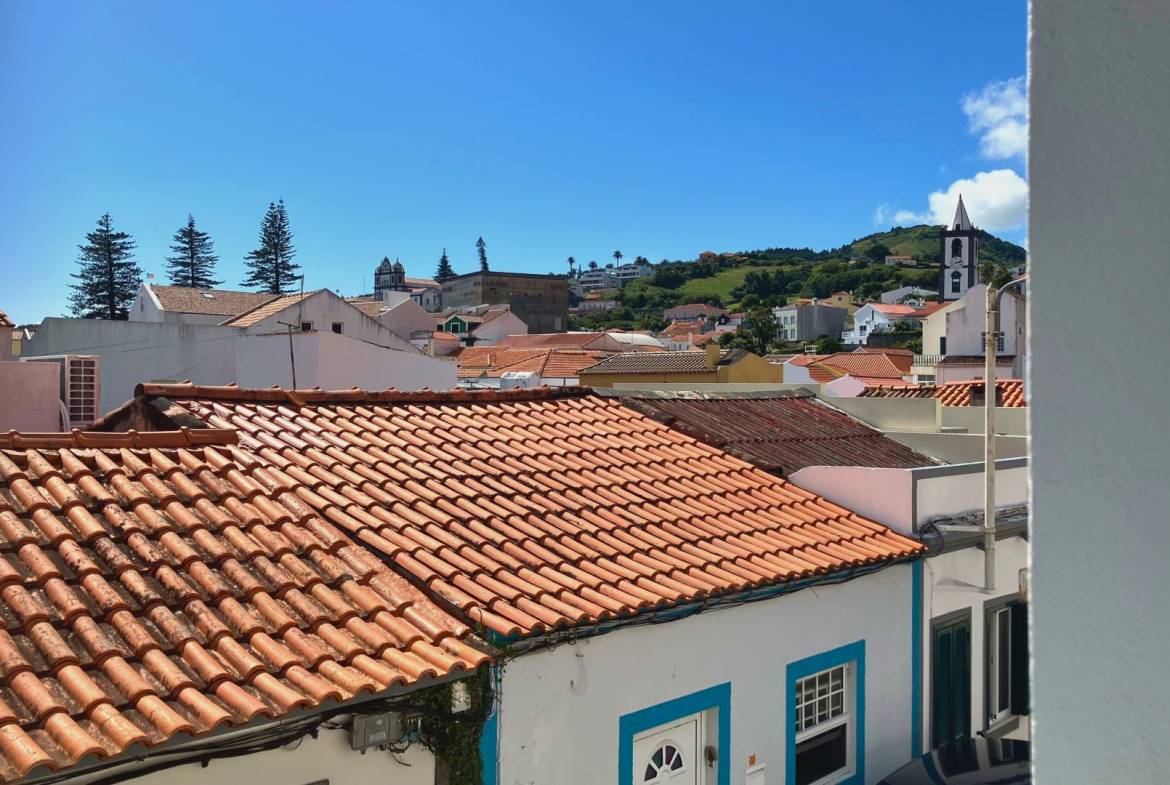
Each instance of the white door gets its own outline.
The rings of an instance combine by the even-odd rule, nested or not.
[[[696,714],[644,732],[635,737],[633,744],[633,785],[698,785],[702,784],[700,753],[702,749],[702,729],[701,714]]]

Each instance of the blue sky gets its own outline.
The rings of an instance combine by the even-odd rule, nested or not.
[[[656,260],[776,245],[830,247],[897,222],[932,220],[961,188],[976,223],[1023,242],[1023,84],[1026,61],[1026,2],[1017,0],[967,5],[967,14],[936,3],[811,2],[467,3],[320,3],[316,2],[68,3],[9,1],[0,5],[0,257],[4,273],[0,307],[21,323],[63,313],[78,244],[104,211],[138,241],[138,263],[161,282],[170,237],[191,212],[216,241],[222,279],[236,287],[268,201],[285,198],[308,288],[327,287],[358,294],[382,256],[400,257],[411,275],[430,275],[444,246],[459,273],[473,269],[476,238],[483,234],[494,269],[566,272],[565,259],[609,261],[615,249]]]

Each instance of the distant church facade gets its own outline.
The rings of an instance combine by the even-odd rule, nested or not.
[[[939,292],[942,301],[951,301],[961,299],[968,289],[978,283],[978,231],[972,224],[960,196],[953,221],[950,226],[944,226],[940,232],[939,279]]]
[[[405,269],[400,261],[391,262],[387,257],[376,268],[374,274],[374,298],[386,302],[392,302],[403,297],[394,293],[405,293],[427,311],[436,312],[441,310],[441,288],[436,281],[429,279],[409,278],[405,277]]]

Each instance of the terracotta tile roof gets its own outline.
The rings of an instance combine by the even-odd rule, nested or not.
[[[904,372],[889,355],[878,353],[837,353],[822,359],[818,364],[829,368],[842,374],[877,378],[900,379],[904,374],[909,372],[909,365]]]
[[[215,428],[238,429],[242,448],[259,464],[239,473],[261,477],[267,487],[292,488],[297,500],[354,539],[380,552],[403,574],[497,634],[514,635],[626,616],[686,601],[888,561],[921,553],[921,545],[630,409],[581,388],[439,393],[244,389],[188,385],[140,385],[140,396],[161,396]]]
[[[472,347],[459,354],[459,378],[497,378],[506,372],[532,372],[549,377],[575,377],[580,369],[594,364],[609,354],[605,352],[556,349],[498,349],[494,347]]]
[[[584,348],[601,339],[607,338],[605,332],[570,332],[568,333],[542,333],[507,336],[496,343],[496,347],[519,349],[576,348]]]
[[[974,389],[983,390],[983,380],[966,380],[945,383],[941,385],[915,385],[893,386],[880,385],[867,388],[858,397],[938,398],[942,406],[972,406],[972,393]],[[1027,407],[1027,402],[1024,393],[1022,380],[1001,379],[997,381],[997,394],[1001,406],[1012,408]]]
[[[887,437],[879,431],[808,394],[792,393],[705,394],[699,393],[619,393],[623,404],[772,473],[789,474],[810,465],[865,466],[887,468],[909,468],[933,465],[937,462]]]
[[[913,311],[910,315],[915,318],[924,318],[944,308],[955,301],[950,302],[934,302],[926,303],[920,308]]]
[[[912,306],[896,304],[889,304],[877,302],[866,303],[875,310],[888,316],[907,316],[918,310]]]
[[[787,362],[797,366],[807,366],[820,361],[832,355],[801,354],[799,355],[792,356]]]
[[[346,302],[355,307],[367,316],[376,319],[380,318],[384,304],[383,300],[370,298],[346,298]]]
[[[221,323],[226,326],[241,327],[247,327],[253,325],[290,307],[314,295],[316,291],[285,295],[271,298],[266,302]]]
[[[457,342],[461,339],[456,335],[445,331],[432,331],[432,338],[442,340],[453,341]]]
[[[705,320],[689,321],[679,321],[677,320],[672,322],[658,334],[661,336],[682,337],[691,334],[697,335],[701,333],[706,324]]]
[[[224,725],[241,725],[261,716],[273,718],[475,666],[487,659],[467,626],[448,615],[409,582],[312,510],[306,501],[320,481],[265,466],[239,448],[192,445],[191,433],[67,434],[78,446],[61,444],[61,436],[8,435],[6,445],[21,448],[0,450],[0,675],[0,778],[7,782],[91,759],[133,754],[179,735],[202,736]]]
[[[909,374],[913,364],[914,353],[908,349],[893,347],[875,347],[861,346],[853,352],[856,354],[881,354],[886,356],[903,375]]]
[[[164,310],[182,313],[211,315],[234,316],[271,300],[276,296],[269,293],[212,289],[199,289],[187,287],[149,284],[150,288]]]
[[[813,381],[822,384],[828,383],[842,377],[845,374],[830,367],[819,363],[814,363],[806,366],[810,377]]]
[[[629,352],[612,355],[592,366],[581,370],[581,376],[593,374],[691,374],[712,372],[713,368],[708,364],[706,351],[665,351],[663,352]],[[728,350],[720,350],[720,365],[731,359],[733,353]]]

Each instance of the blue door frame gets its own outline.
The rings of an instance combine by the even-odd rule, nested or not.
[[[619,718],[618,785],[633,785],[633,741],[635,736],[643,732],[696,713],[713,709],[718,710],[717,775],[717,785],[730,785],[730,717],[731,683],[727,682],[624,715]]]

